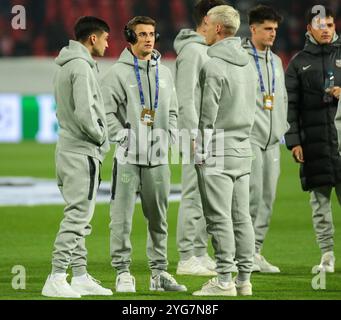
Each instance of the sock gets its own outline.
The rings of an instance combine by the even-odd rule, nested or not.
[[[250,280],[251,276],[251,273],[241,272],[239,272],[237,278],[237,282],[242,282]]]
[[[227,284],[227,283],[232,281],[232,275],[231,273],[228,273],[224,274],[220,274],[218,275],[218,279],[219,283],[223,284],[223,285]]]

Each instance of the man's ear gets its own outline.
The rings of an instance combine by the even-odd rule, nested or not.
[[[256,32],[256,27],[253,23],[252,26],[251,24],[249,28],[252,35]]]
[[[311,24],[308,24],[307,26],[307,30],[310,34],[312,30],[312,28]]]
[[[91,36],[89,37],[91,45],[94,45],[96,43],[97,39],[97,35],[95,34],[91,34],[93,35],[89,35]]]

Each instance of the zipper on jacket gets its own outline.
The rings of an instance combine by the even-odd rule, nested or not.
[[[116,189],[117,181],[117,160],[118,159],[114,158],[114,163],[113,167],[112,180],[111,197],[111,200],[115,200]]]
[[[150,109],[153,110],[152,99],[151,85],[150,81],[149,72],[150,60],[148,60],[147,65],[147,74],[149,89],[150,106]],[[148,149],[147,151],[147,161],[149,165],[150,167],[151,165],[151,159],[148,160]],[[151,140],[151,145],[150,152],[152,152],[153,140]],[[153,124],[151,127],[151,133],[153,130]],[[147,138],[148,140],[148,137]]]
[[[270,74],[268,66],[268,52],[269,48],[267,48],[266,55],[266,64],[267,72],[268,82],[268,86],[269,92],[271,92],[270,79]],[[268,147],[271,140],[272,132],[272,110],[269,110],[270,114],[270,128],[269,137],[268,141],[264,150],[266,151]]]
[[[93,199],[94,187],[95,183],[96,165],[94,160],[92,157],[88,156],[89,171],[90,181],[89,191],[88,196],[88,200],[92,200]]]
[[[327,126],[328,130],[328,141],[330,141],[332,145],[332,140],[331,141],[332,136],[331,127],[329,124],[330,124],[330,111],[329,113],[330,108],[330,104],[329,103],[322,107],[326,108],[326,107],[328,108],[327,112],[328,122]],[[322,49],[321,47],[322,53],[322,58],[323,76],[323,86],[325,85],[326,77],[326,73],[325,58],[325,54],[324,56],[325,50],[324,51],[325,45],[322,45]],[[334,165],[332,163],[331,167],[333,172],[333,176],[335,179],[336,174]],[[329,161],[333,162],[332,158],[332,154]]]

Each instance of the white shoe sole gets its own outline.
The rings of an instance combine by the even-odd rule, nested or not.
[[[205,292],[201,291],[197,291],[193,292],[192,296],[226,296],[233,297],[237,296],[237,292],[236,290],[234,291],[230,291],[218,293]]]
[[[110,291],[106,292],[100,292],[102,293],[97,292],[93,293],[95,292],[86,291],[88,290],[78,289],[73,287],[71,288],[82,296],[110,296],[114,294]]]
[[[57,298],[73,298],[77,299],[81,298],[81,296],[80,294],[76,295],[61,295],[55,292],[53,292],[49,290],[44,290],[43,288],[42,293],[42,295],[46,297]]]

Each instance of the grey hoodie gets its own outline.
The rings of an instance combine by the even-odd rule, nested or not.
[[[285,84],[285,77],[281,59],[273,53],[275,72],[275,90],[274,107],[272,111],[263,109],[263,95],[261,91],[259,78],[256,63],[254,58],[254,54],[250,40],[244,39],[242,43],[243,47],[247,50],[251,58],[251,62],[253,67],[253,71],[257,77],[258,81],[257,88],[257,104],[255,120],[251,135],[251,143],[256,144],[264,150],[275,146],[289,129],[289,125],[287,121],[288,99]],[[264,52],[257,51],[262,72],[265,88],[267,93],[272,93],[272,81],[273,77],[272,72],[270,49]]]
[[[241,156],[252,156],[250,141],[250,135],[252,126],[254,122],[256,107],[256,95],[257,79],[250,62],[250,58],[246,50],[242,48],[240,38],[235,37],[231,37],[220,41],[209,48],[208,55],[212,58],[204,66],[200,74],[200,84],[202,91],[202,98],[200,111],[199,130],[207,139],[209,135],[205,134],[204,129],[214,129],[212,133],[212,142],[209,143],[205,140],[204,146],[200,141],[197,145],[197,158],[207,158],[207,153],[209,149],[209,144],[212,143],[212,156],[224,155]],[[224,150],[220,150],[217,141],[218,137],[217,132],[218,129],[223,130]]]
[[[60,67],[55,76],[54,81],[54,88],[57,107],[57,116],[60,129],[57,149],[83,154],[96,158],[103,162],[106,153],[109,149],[109,145],[107,137],[107,128],[103,101],[100,89],[96,78],[97,66],[86,47],[79,42],[70,40],[69,46],[63,48],[55,61]]]
[[[152,60],[147,61],[143,60],[138,60],[146,107],[148,109],[154,109],[154,105],[156,85],[156,61],[159,65],[159,78],[160,83],[159,102],[155,117],[155,121],[153,127],[149,127],[141,123],[140,118],[142,109],[140,101],[139,89],[134,69],[134,57],[130,50],[125,49],[116,63],[110,68],[101,81],[101,85],[106,111],[107,119],[109,130],[109,140],[113,143],[118,143],[123,148],[118,148],[119,152],[123,150],[125,159],[118,159],[127,163],[152,166],[168,163],[168,152],[170,139],[174,139],[173,130],[177,129],[177,118],[178,106],[174,82],[170,70],[160,63],[161,54],[154,49]]]
[[[209,60],[207,53],[208,47],[205,42],[205,38],[196,32],[190,29],[183,29],[178,34],[174,42],[174,48],[177,54],[176,65],[176,88],[179,105],[179,121],[178,125],[179,129],[198,129],[199,111],[195,107],[200,105],[200,97],[199,74],[201,69],[205,62]]]

